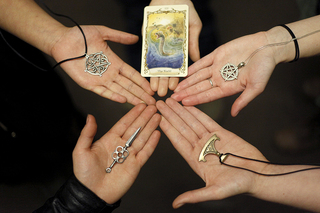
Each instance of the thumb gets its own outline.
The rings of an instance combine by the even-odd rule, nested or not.
[[[178,208],[187,203],[197,203],[211,200],[210,198],[214,196],[215,191],[209,188],[209,187],[206,187],[202,188],[186,192],[178,196],[174,201],[172,205],[174,209]]]
[[[235,101],[233,105],[232,104],[231,115],[234,117],[236,117],[240,111],[241,110],[245,107],[255,98],[264,91],[264,87],[249,87],[249,85]]]
[[[97,131],[97,125],[94,116],[90,115],[88,115],[86,124],[81,132],[80,136],[76,145],[75,149],[86,149],[90,148],[93,141],[95,135]]]
[[[192,61],[194,62],[200,59],[199,41],[199,37],[201,29],[202,28],[198,28],[194,27],[189,33],[189,55]]]
[[[132,44],[136,43],[139,39],[140,38],[136,35],[121,31],[112,29],[104,26],[96,26],[96,27],[101,34],[102,38],[105,40],[113,41],[114,42],[124,44]]]

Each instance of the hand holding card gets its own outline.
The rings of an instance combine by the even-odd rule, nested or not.
[[[187,5],[165,5],[161,6],[150,6],[146,7],[144,12],[143,43],[142,52],[141,75],[145,77],[184,77],[187,75],[188,65],[188,37],[189,13]]]

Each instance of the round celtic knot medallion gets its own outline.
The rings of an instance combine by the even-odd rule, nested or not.
[[[85,72],[87,72],[93,75],[98,75],[101,77],[102,75],[108,68],[111,64],[108,60],[107,56],[103,54],[102,50],[101,52],[88,55],[86,55],[86,67]]]
[[[227,63],[220,71],[222,78],[226,81],[231,81],[237,79],[239,73],[238,71],[238,67],[230,63]]]

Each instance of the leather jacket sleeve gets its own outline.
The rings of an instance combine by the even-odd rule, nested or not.
[[[97,213],[109,213],[111,212],[120,205],[120,200],[112,205],[108,204],[100,198],[85,186],[77,180],[77,179],[74,175],[69,178],[67,182],[59,189],[55,196],[47,200],[45,204],[41,207],[32,213]]]

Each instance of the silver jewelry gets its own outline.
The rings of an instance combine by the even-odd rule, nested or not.
[[[226,81],[230,81],[236,79],[237,79],[239,73],[238,68],[239,70],[239,67],[234,65],[230,63],[227,63],[220,71],[222,78]]]
[[[107,56],[103,54],[102,50],[101,52],[96,53],[88,55],[86,55],[86,67],[85,72],[87,72],[93,75],[98,75],[101,77],[102,75],[108,68],[111,64],[108,60]]]
[[[213,83],[211,79],[212,78],[208,78],[209,81],[212,87],[214,87]]]
[[[124,162],[128,156],[129,155],[129,151],[127,150],[128,146],[129,148],[137,136],[141,128],[140,126],[133,135],[129,138],[124,147],[120,146],[118,146],[115,150],[112,155],[113,161],[111,165],[106,170],[107,173],[110,173],[115,163],[120,163],[120,164]]]
[[[226,63],[228,64],[224,65],[220,71],[220,73],[222,77],[225,81],[231,81],[237,79],[239,74],[239,69],[246,66],[249,62],[252,57],[257,53],[262,50],[268,47],[276,46],[285,45],[291,42],[308,36],[316,33],[320,32],[320,30],[315,30],[317,31],[312,32],[297,38],[294,38],[288,41],[276,43],[269,44],[262,46],[257,49],[244,61],[238,64],[238,66],[235,66],[235,65],[231,63]]]

